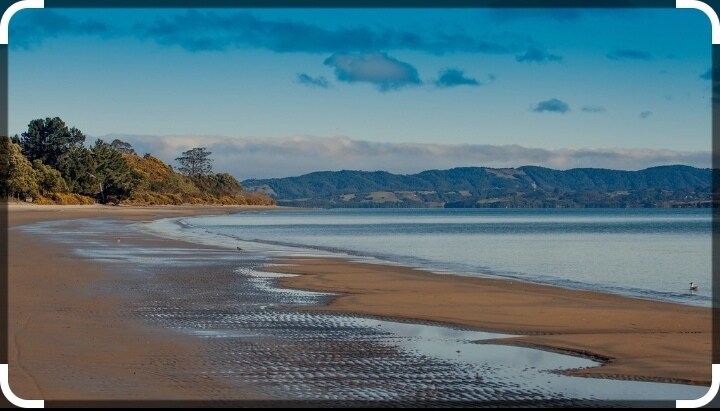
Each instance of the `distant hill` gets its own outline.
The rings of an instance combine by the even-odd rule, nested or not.
[[[356,171],[316,172],[296,177],[246,180],[242,182],[244,189],[270,195],[283,205],[315,207],[701,207],[710,206],[713,170],[680,165],[654,167],[637,171],[584,168],[567,170],[557,170],[533,166],[500,169],[480,167],[455,168],[448,170],[430,170],[411,175],[399,175],[381,171],[370,172]]]

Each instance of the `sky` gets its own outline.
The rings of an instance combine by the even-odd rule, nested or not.
[[[119,138],[131,142],[139,153],[150,152],[171,163],[183,150],[203,145],[213,152],[216,172],[229,172],[240,179],[291,176],[319,170],[357,169],[412,173],[426,169],[465,166],[514,167],[531,164],[555,168],[592,167],[636,169],[665,164],[686,164],[709,168],[711,144],[710,85],[711,48],[709,19],[698,10],[652,9],[536,9],[532,10],[486,9],[173,9],[58,9],[20,11],[10,22],[9,83],[10,134],[23,133],[31,119],[58,116],[93,139]]]

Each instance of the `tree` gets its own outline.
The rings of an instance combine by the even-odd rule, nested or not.
[[[68,128],[59,117],[33,120],[29,123],[27,132],[22,133],[21,142],[23,154],[31,161],[38,159],[45,164],[57,169],[59,165],[60,158],[75,148],[82,147],[85,140],[84,134],[79,130],[75,128]]]
[[[106,202],[108,198],[114,198],[118,200],[129,196],[133,189],[138,184],[138,175],[134,173],[130,165],[121,152],[113,148],[112,144],[108,144],[98,139],[91,150],[91,155],[93,156],[95,169],[91,178],[96,182],[102,202]]]
[[[61,193],[67,191],[67,185],[59,171],[52,168],[44,164],[39,160],[33,161],[32,166],[35,171],[35,176],[39,191],[44,196],[51,193]]]
[[[94,196],[99,193],[98,184],[94,179],[94,175],[96,167],[95,160],[90,150],[82,146],[74,147],[59,158],[57,167],[67,184],[69,191],[83,195]]]
[[[213,153],[207,151],[205,147],[199,147],[183,152],[181,156],[175,159],[180,165],[178,171],[190,177],[201,177],[212,173],[212,159],[208,157]]]
[[[130,144],[121,140],[117,139],[115,139],[109,144],[110,148],[121,153],[125,154],[136,155],[135,151]]]
[[[4,198],[10,198],[16,196],[36,196],[38,192],[38,187],[35,176],[35,172],[30,163],[22,154],[19,145],[12,143],[11,138],[3,137],[0,140],[0,190]]]

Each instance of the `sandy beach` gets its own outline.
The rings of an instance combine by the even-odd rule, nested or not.
[[[436,322],[522,336],[496,343],[521,345],[581,354],[606,361],[602,367],[572,371],[572,375],[710,385],[710,309],[657,302],[501,280],[438,275],[407,268],[350,262],[338,259],[294,258],[276,260],[264,269],[300,275],[281,279],[280,284],[290,288],[343,293],[326,306],[304,308],[309,311],[359,314]],[[169,399],[173,400],[223,398],[262,398],[252,385],[230,384],[228,378],[198,373],[197,369],[213,364],[237,363],[237,359],[213,357],[219,349],[237,350],[220,345],[199,346],[194,338],[124,315],[131,293],[112,296],[97,286],[117,278],[118,268],[72,255],[69,245],[44,241],[41,236],[12,229],[9,241],[9,355],[11,387],[16,394],[26,399]],[[130,222],[170,217],[232,213],[264,207],[178,207],[10,206],[9,219],[10,228],[41,221],[111,217]],[[218,292],[213,298],[230,303],[238,291],[246,289],[248,284],[238,283],[231,289],[227,282],[238,281],[219,261],[213,280],[198,280],[193,271],[170,268],[181,292],[188,297],[185,305],[192,308],[194,293],[203,286]],[[146,235],[131,239],[137,248],[182,247],[186,250],[198,246]],[[298,355],[296,362],[306,361],[300,354],[318,349],[314,342],[296,344],[287,349]],[[353,357],[355,348],[350,347],[333,355]],[[99,234],[97,238],[115,242],[115,233]],[[217,252],[219,257],[235,258],[226,250]],[[127,281],[121,286],[129,288],[142,283]],[[257,345],[247,346],[248,353],[256,353]],[[208,289],[198,296],[207,297]]]
[[[192,371],[197,368],[197,350],[191,339],[125,319],[118,315],[122,298],[94,291],[93,285],[111,277],[103,265],[73,256],[69,246],[44,241],[37,236],[11,229],[9,237],[9,351],[10,385],[16,395],[28,399],[138,400],[144,399],[199,400],[213,398],[221,389],[219,384]],[[95,206],[50,206],[10,205],[8,214],[10,227],[42,221],[113,217],[131,221],[147,221],[159,218],[230,213],[264,208],[246,206],[198,207],[194,206],[130,207]],[[171,240],[148,238],[148,243],[174,244]]]
[[[497,279],[485,279],[435,274],[403,267],[353,262],[339,259],[295,258],[278,260],[269,270],[300,276],[281,279],[281,285],[294,288],[344,293],[319,310],[389,316],[467,326],[495,332],[524,335],[516,338],[499,340],[492,343],[513,344],[557,350],[595,357],[605,361],[602,367],[572,371],[570,375],[710,385],[711,375],[711,309],[660,302]]]

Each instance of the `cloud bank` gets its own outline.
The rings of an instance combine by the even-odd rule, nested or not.
[[[536,165],[559,169],[590,167],[636,170],[658,165],[683,164],[699,167],[711,167],[711,151],[681,151],[650,149],[546,149],[509,145],[463,144],[458,145],[372,142],[356,140],[345,137],[322,137],[300,136],[269,138],[181,136],[151,136],[109,135],[100,138],[109,141],[118,138],[131,143],[139,154],[150,152],[172,165],[180,152],[195,147],[203,146],[213,152],[215,172],[228,172],[241,179],[281,177],[305,174],[313,171],[350,169],[371,171],[378,170],[408,174],[430,169],[446,169],[463,166],[514,167],[525,165]]]
[[[11,47],[25,49],[31,49],[41,44],[46,38],[57,38],[61,36],[89,36],[112,37],[114,31],[103,23],[95,20],[78,20],[52,10],[31,10],[24,11],[21,18],[13,19],[10,28]]]
[[[398,60],[384,53],[377,52],[366,54],[334,54],[325,60],[324,64],[333,68],[338,81],[349,83],[363,82],[373,84],[381,92],[400,89],[404,87],[422,84],[416,68],[409,64]]]
[[[441,72],[439,78],[435,82],[436,87],[445,88],[460,86],[478,86],[482,84],[474,78],[467,77],[462,70],[452,68],[448,68]]]
[[[148,24],[139,24],[135,26],[136,35],[142,39],[152,40],[163,46],[177,46],[191,52],[206,51],[221,51],[236,48],[260,48],[278,52],[334,53],[367,52],[381,50],[412,50],[435,54],[458,52],[493,54],[509,54],[518,47],[491,40],[479,39],[456,33],[440,33],[424,36],[408,31],[364,27],[328,29],[315,25],[293,20],[274,21],[258,18],[246,12],[228,13],[202,12],[195,10],[190,11],[159,19]]]
[[[330,55],[324,63],[334,68],[337,80],[349,83],[372,83],[381,91],[395,90],[408,86],[422,84],[415,67],[410,64],[393,58],[383,51],[394,50],[408,50],[437,55],[452,53],[513,54],[526,50],[524,55],[516,56],[519,62],[543,63],[562,60],[560,56],[547,53],[529,37],[505,33],[496,39],[492,35],[470,36],[461,32],[428,32],[423,34],[391,28],[360,26],[349,28],[328,28],[295,20],[270,20],[257,17],[247,12],[220,13],[208,11],[189,10],[155,18],[128,28],[110,27],[98,20],[78,20],[69,15],[44,10],[23,16],[13,27],[19,35],[12,44],[18,47],[28,49],[41,44],[45,39],[69,35],[99,36],[103,37],[118,36],[150,41],[165,47],[178,47],[189,52],[221,52],[237,49],[260,49],[280,53],[313,53]],[[466,77],[459,69],[449,69],[433,82],[440,88],[481,85],[476,79]],[[297,73],[296,83],[310,87],[327,88],[331,85],[324,77],[314,77],[306,73]]]
[[[45,39],[68,35],[109,36],[125,36],[153,42],[161,46],[178,47],[190,52],[216,52],[234,49],[263,49],[281,53],[295,52],[310,53],[364,53],[381,50],[407,50],[439,55],[451,53],[506,54],[517,53],[535,43],[528,37],[505,32],[497,35],[470,36],[461,32],[429,32],[421,34],[406,30],[360,25],[352,27],[326,28],[318,25],[290,19],[274,20],[257,17],[247,12],[223,12],[191,10],[169,14],[146,22],[138,23],[130,28],[110,27],[98,20],[77,20],[68,13],[63,14],[48,9],[39,11],[26,11],[11,24],[13,46],[27,48],[41,44]]]

